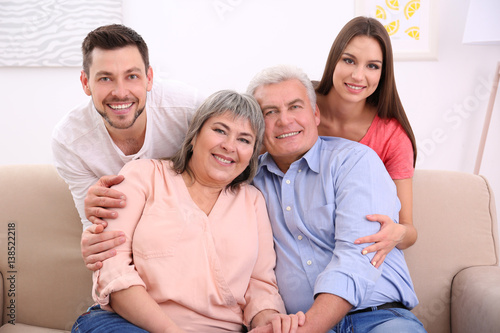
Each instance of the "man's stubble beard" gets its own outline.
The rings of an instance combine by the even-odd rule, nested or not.
[[[128,129],[133,126],[135,122],[145,109],[145,106],[136,111],[134,117],[129,124],[121,125],[116,124],[112,121],[110,119],[106,113],[102,111],[101,111],[95,107],[97,111],[106,122],[112,127],[116,129]],[[121,117],[123,116],[118,116]]]

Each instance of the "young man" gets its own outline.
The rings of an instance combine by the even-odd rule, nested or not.
[[[122,25],[106,25],[98,28],[88,34],[82,43],[83,65],[80,79],[84,91],[91,99],[88,104],[78,107],[67,114],[54,129],[52,140],[52,145],[56,169],[69,186],[84,227],[103,228],[93,224],[85,217],[84,200],[90,187],[104,175],[116,175],[127,161],[142,158],[158,158],[170,156],[177,150],[184,138],[189,123],[196,109],[203,102],[196,90],[178,82],[168,81],[161,85],[153,84],[153,71],[149,63],[148,48],[141,36],[133,30]],[[121,177],[106,177],[99,181],[108,187],[121,181]]]
[[[268,151],[259,160],[259,170],[253,181],[265,197],[272,226],[277,256],[276,272],[279,289],[289,313],[306,312],[305,324],[298,332],[372,332],[425,332],[423,326],[409,310],[418,304],[402,251],[395,247],[378,270],[369,262],[374,254],[362,255],[363,246],[353,243],[358,237],[378,232],[378,224],[368,221],[365,216],[374,212],[387,215],[397,222],[400,205],[394,184],[376,153],[366,146],[340,138],[318,137],[317,127],[320,117],[312,84],[303,72],[293,67],[279,66],[262,71],[251,82],[247,90],[259,101],[265,120],[264,145]]]

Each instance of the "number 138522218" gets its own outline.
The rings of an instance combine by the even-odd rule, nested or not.
[[[7,238],[8,236],[7,242],[8,240],[7,249],[7,254],[8,266],[10,270],[15,270],[16,262],[16,225],[13,221],[8,223]]]

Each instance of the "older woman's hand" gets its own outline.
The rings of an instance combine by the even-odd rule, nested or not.
[[[263,322],[268,323],[264,325],[255,325],[255,328],[250,331],[252,333],[296,333],[298,327],[304,325],[305,321],[305,315],[303,312],[299,312],[296,314],[291,314],[289,315],[277,313],[276,311],[272,310],[265,310],[260,312],[255,316],[254,321]]]

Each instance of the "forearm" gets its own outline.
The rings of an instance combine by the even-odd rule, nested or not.
[[[417,231],[413,224],[409,224],[399,223],[406,228],[406,232],[404,237],[401,242],[398,243],[396,247],[401,250],[407,249],[415,243],[417,239]]]
[[[183,332],[163,311],[153,298],[152,298],[142,286],[133,286],[129,288],[110,294],[110,304],[114,311],[122,317],[132,323],[150,332],[169,332],[178,333]]]
[[[401,241],[397,244],[396,248],[403,250],[411,246],[416,242],[417,236],[417,231],[413,224],[413,218],[412,220],[413,213],[412,204],[413,206],[412,183],[412,178],[407,178],[409,179],[394,180],[395,184],[396,184],[398,197],[401,203],[401,209],[399,215],[399,224],[405,227],[405,233]]]
[[[298,332],[313,332],[318,333],[327,332],[333,328],[348,313],[352,307],[352,305],[344,299],[338,296],[331,294],[323,293],[318,295],[310,309],[305,314],[306,318],[304,326],[298,328]]]

